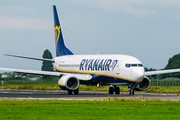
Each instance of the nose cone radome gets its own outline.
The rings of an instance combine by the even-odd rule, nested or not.
[[[145,72],[144,74],[144,68],[139,68],[141,69],[137,69],[132,72],[134,72],[133,76],[135,81],[138,81],[139,82],[143,80]]]

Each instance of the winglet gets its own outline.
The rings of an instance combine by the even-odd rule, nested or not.
[[[62,33],[60,23],[59,21],[57,12],[56,7],[57,6],[53,5],[54,18],[54,22],[55,36],[56,51],[56,56],[71,55],[75,55],[66,47],[64,42]]]

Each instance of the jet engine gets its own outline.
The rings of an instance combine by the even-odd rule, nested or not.
[[[145,76],[142,81],[142,82],[136,84],[136,86],[134,90],[139,91],[143,91],[148,90],[151,86],[151,82],[149,78]]]
[[[64,90],[76,90],[79,86],[79,79],[76,77],[72,75],[68,74],[69,75],[65,75],[60,78],[58,82],[59,87]]]

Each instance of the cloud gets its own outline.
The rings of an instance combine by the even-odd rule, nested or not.
[[[179,9],[180,5],[180,1],[178,0],[90,0],[92,1],[79,0],[73,1],[75,0],[68,0],[69,4],[71,4],[75,6],[82,6],[94,8],[96,9],[100,9],[106,12],[110,12],[112,14],[126,14],[138,17],[142,17],[152,15],[160,15],[161,13],[168,12],[169,8],[172,9]]]
[[[42,16],[38,16],[41,15],[40,11],[34,6],[27,4],[22,4],[18,5],[10,4],[11,5],[1,7],[0,10],[1,10],[0,15],[0,28],[15,29],[52,29],[53,24],[51,20],[49,19],[43,19]],[[2,12],[2,11],[6,11],[7,12]]]
[[[37,12],[38,10],[39,9],[35,8],[22,4],[24,5],[19,5],[19,6],[11,4],[9,5],[4,9],[10,10],[8,11],[13,11],[15,13],[16,12],[20,13],[18,12],[26,12],[30,11],[33,12]]]
[[[38,18],[25,17],[13,16],[0,16],[0,26],[1,28],[20,29],[52,29],[52,22],[50,21]]]
[[[156,14],[157,12],[154,10],[142,8],[136,8],[136,9],[129,6],[127,6],[124,8],[124,12],[128,14],[130,14],[134,16],[144,17],[145,16]]]

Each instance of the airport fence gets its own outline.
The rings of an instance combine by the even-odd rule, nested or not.
[[[0,85],[44,85],[45,84],[50,85],[59,83],[58,82],[58,80],[38,80],[34,81],[30,80],[26,81],[28,80],[23,80],[19,81],[21,80],[16,81],[10,80],[12,81],[8,81],[4,80],[6,81],[0,81]]]
[[[43,84],[41,82],[27,81],[22,82],[24,81],[5,81],[2,83],[1,81],[1,85],[4,85],[2,84],[7,85],[9,84],[14,85],[34,85]]]
[[[151,86],[157,87],[161,86],[162,87],[180,87],[180,82],[151,82]]]

